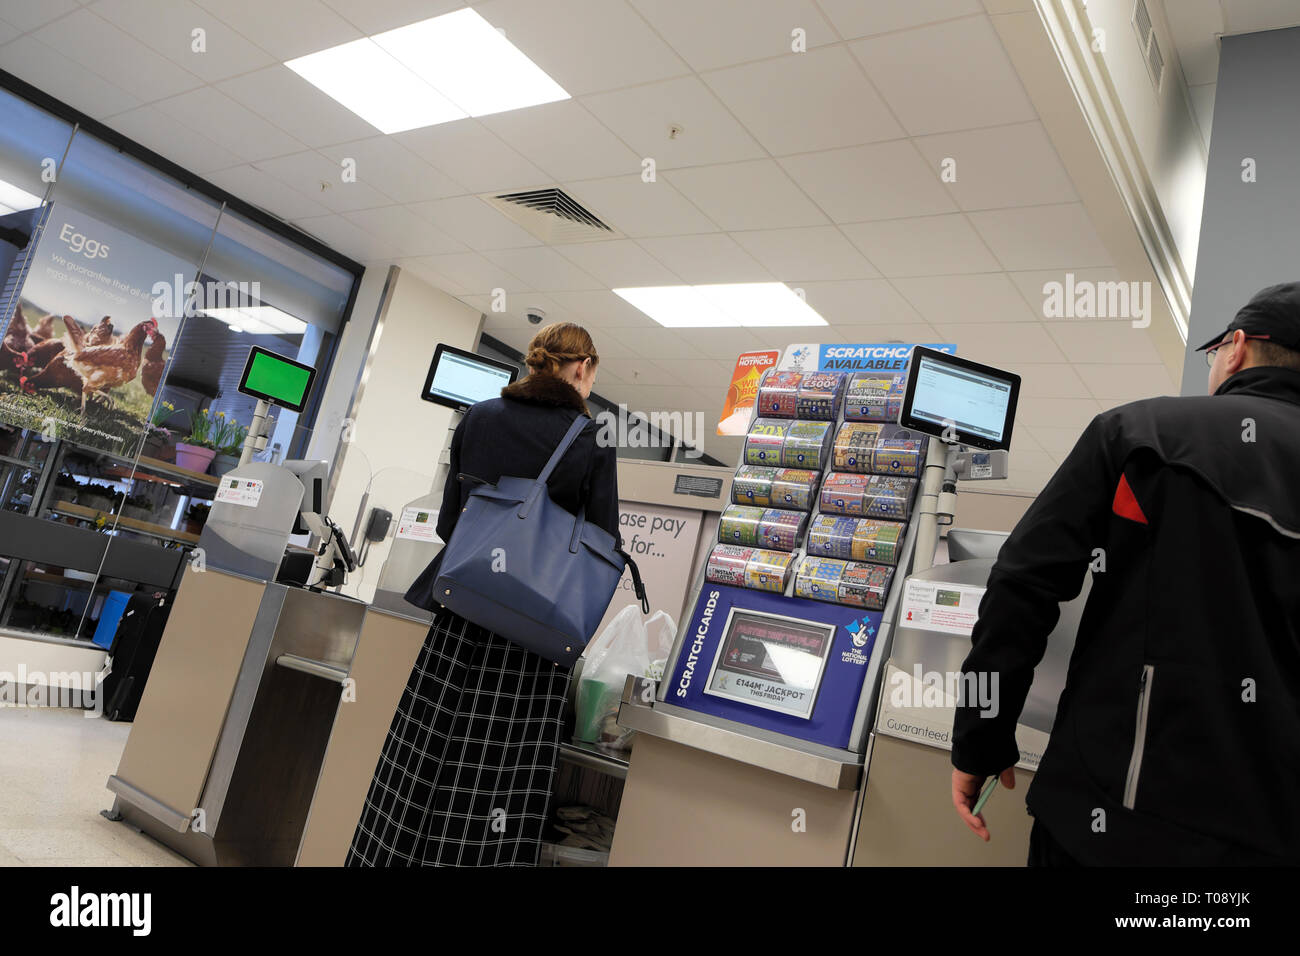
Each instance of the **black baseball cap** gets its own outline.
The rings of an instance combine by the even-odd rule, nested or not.
[[[1266,287],[1255,294],[1237,313],[1225,330],[1212,338],[1195,351],[1203,351],[1221,342],[1226,335],[1239,329],[1251,336],[1259,336],[1284,347],[1300,350],[1300,282],[1289,282]]]

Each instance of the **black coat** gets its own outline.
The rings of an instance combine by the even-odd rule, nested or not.
[[[494,483],[504,476],[536,478],[576,417],[588,414],[583,398],[573,386],[557,376],[534,373],[502,389],[502,397],[479,402],[469,408],[454,432],[450,448],[450,465],[436,529],[443,542],[449,542],[473,484],[457,480],[459,472]],[[557,504],[576,515],[581,504],[586,503],[585,519],[608,532],[620,542],[615,445],[596,442],[600,426],[592,419],[575,439],[547,481],[549,495]],[[437,607],[432,591],[441,559],[441,552],[412,584],[405,600],[431,611]]]
[[[990,776],[1018,762],[1014,728],[1062,602],[1076,597],[1091,565],[1093,580],[1046,752],[1026,797],[1030,810],[1075,860],[1096,865],[1300,863],[1300,495],[1300,371],[1251,367],[1229,378],[1214,396],[1149,399],[1099,414],[1005,543],[991,572],[963,672],[998,675],[1000,713],[985,719],[975,705],[957,708],[952,763],[964,772]]]

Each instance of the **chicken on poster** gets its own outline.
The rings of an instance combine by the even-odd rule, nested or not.
[[[759,381],[766,370],[776,364],[780,357],[778,350],[743,353],[738,357],[722,414],[717,429],[717,435],[744,436],[748,431],[757,394]]]
[[[27,258],[27,274],[11,315],[4,317],[5,327],[0,353],[0,421],[59,437],[119,456],[133,456],[139,447],[180,320],[154,308],[157,285],[171,287],[176,276],[193,277],[196,266],[63,204],[53,204],[37,245]]]

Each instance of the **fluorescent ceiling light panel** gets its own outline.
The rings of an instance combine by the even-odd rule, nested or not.
[[[570,95],[476,11],[464,9],[375,35],[374,42],[468,114],[477,117],[567,99]]]
[[[389,134],[464,118],[467,114],[370,39],[364,38],[288,61],[285,65],[341,104],[384,133]]]
[[[0,180],[0,214],[4,214],[31,209],[40,205],[42,201],[41,197],[31,194],[8,182]]]
[[[663,286],[615,289],[611,290],[664,327],[714,327],[739,326],[739,322],[719,310],[716,306],[690,286]]]
[[[829,324],[799,296],[782,283],[743,283],[693,286],[668,286],[613,289],[612,291],[665,327],[716,327],[739,326],[762,327],[785,326],[824,326]]]
[[[233,330],[256,334],[287,335],[300,335],[307,329],[306,323],[276,308],[268,306],[255,306],[243,308],[219,308],[206,310],[205,314],[230,326]]]

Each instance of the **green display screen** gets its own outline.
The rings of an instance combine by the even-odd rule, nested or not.
[[[293,408],[302,408],[313,374],[312,370],[283,360],[273,355],[258,351],[253,354],[241,387],[265,397],[270,401]]]

